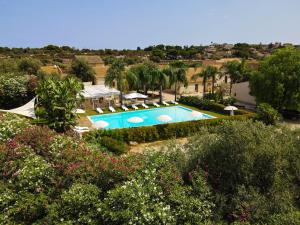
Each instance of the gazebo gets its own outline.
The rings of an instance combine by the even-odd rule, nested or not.
[[[93,108],[95,108],[95,104],[99,103],[105,99],[110,98],[110,100],[115,97],[113,96],[118,96],[120,93],[120,91],[116,90],[117,89],[107,87],[104,85],[87,85],[89,86],[85,86],[83,92],[82,90],[82,94],[86,102],[90,102],[91,103]]]
[[[144,99],[144,102],[148,97],[149,96],[145,95],[135,92],[132,93],[130,93],[123,96],[124,99],[129,100],[136,100],[137,102],[137,99]]]

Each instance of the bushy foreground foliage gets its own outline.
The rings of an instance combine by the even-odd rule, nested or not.
[[[46,127],[20,125],[18,132],[11,132],[0,144],[0,224],[223,224],[229,222],[251,224],[299,224],[299,205],[300,161],[299,150],[300,142],[299,133],[247,121],[249,122],[226,122],[219,126],[201,129],[199,134],[183,145],[173,143],[166,146],[167,151],[150,150],[142,154],[129,154],[121,156],[114,156],[104,153],[99,145],[89,145],[71,136],[59,134]]]
[[[258,105],[257,110],[257,114],[256,119],[261,121],[265,123],[267,125],[275,125],[280,121],[281,117],[281,116],[277,110],[272,107],[272,106],[267,103],[262,103]]]

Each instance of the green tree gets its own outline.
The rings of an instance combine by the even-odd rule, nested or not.
[[[37,75],[38,72],[42,64],[41,63],[38,59],[30,58],[26,57],[28,58],[21,58],[19,62],[18,63],[18,67],[19,71],[30,75]]]
[[[281,117],[277,110],[275,109],[270,105],[266,103],[262,103],[258,105],[257,110],[257,114],[256,119],[261,121],[265,123],[267,125],[276,125],[279,121],[281,118]]]
[[[120,103],[123,104],[123,92],[127,90],[128,89],[128,85],[127,74],[125,70],[125,63],[121,60],[115,60],[111,65],[106,74],[105,79],[105,85],[112,87],[113,87],[116,81],[117,85],[117,88],[120,92]]]
[[[92,67],[88,64],[88,62],[83,59],[76,59],[72,62],[71,69],[71,74],[73,74],[84,82],[88,82],[93,81],[94,83],[95,79],[95,72]]]
[[[258,103],[267,103],[279,111],[283,109],[300,111],[300,51],[296,49],[292,48],[287,48],[276,51],[273,55],[266,58],[261,62],[259,66],[258,71],[252,74],[250,81],[251,94],[255,96]]]
[[[168,68],[164,70],[164,72],[169,78],[169,83],[170,85],[174,85],[175,91],[175,101],[177,101],[177,92],[180,87],[180,84],[182,84],[185,86],[189,85],[188,84],[188,81],[186,76],[187,66],[187,65],[180,61],[177,61],[170,64]]]
[[[230,61],[225,63],[223,67],[225,70],[225,74],[228,74],[230,78],[230,96],[232,92],[232,84],[241,81],[247,74],[247,69],[245,61],[240,62],[236,60],[233,61]]]
[[[216,67],[212,66],[208,66],[201,72],[194,75],[193,75],[192,79],[197,79],[198,77],[202,77],[203,79],[203,95],[205,95],[207,91],[206,92],[206,88],[207,80],[211,78],[212,78],[212,91],[214,94],[214,88],[215,84],[216,76],[218,72],[218,69]]]
[[[42,79],[39,83],[36,91],[38,100],[36,113],[39,118],[40,119],[49,125],[49,127],[54,129],[60,132],[65,131],[71,128],[71,126],[75,125],[77,116],[74,112],[82,100],[80,93],[83,87],[81,82],[74,78],[70,76],[63,80],[59,80],[55,78],[49,77],[51,78]]]

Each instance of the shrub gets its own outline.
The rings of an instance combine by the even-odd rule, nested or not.
[[[27,119],[22,118],[14,114],[6,113],[2,115],[0,115],[0,143],[3,142],[4,142],[12,138],[17,134],[30,125]]]
[[[8,109],[18,107],[25,103],[27,103],[28,99],[27,86],[28,79],[24,76],[15,74],[0,74],[0,108]]]
[[[18,67],[19,71],[23,72],[29,75],[36,75],[42,64],[41,63],[39,60],[31,58],[22,58],[18,63]]]
[[[124,142],[116,140],[110,137],[105,136],[100,139],[101,146],[105,147],[109,152],[112,152],[117,155],[120,155],[125,153],[128,152],[129,148]]]
[[[257,114],[256,119],[263,122],[267,125],[273,125],[277,124],[277,123],[281,118],[281,117],[277,110],[272,107],[272,106],[267,103],[262,103],[258,105],[257,110]]]

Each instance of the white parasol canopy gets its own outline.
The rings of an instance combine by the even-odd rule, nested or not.
[[[127,99],[144,99],[148,98],[148,96],[135,92],[133,93],[132,93],[124,95],[124,98]]]
[[[156,118],[158,121],[164,122],[168,122],[172,120],[173,120],[170,116],[166,115],[161,115]]]
[[[193,117],[196,117],[204,115],[200,112],[196,111],[192,111],[191,114]]]
[[[127,121],[131,123],[142,123],[144,120],[142,118],[138,117],[132,117],[127,120]]]
[[[238,108],[234,106],[228,106],[224,108],[224,110],[228,111],[235,110],[233,111],[238,110]]]
[[[226,111],[230,111],[230,116],[233,116],[234,115],[234,111],[237,110],[238,110],[238,108],[234,106],[228,106],[223,109]]]
[[[108,122],[101,120],[96,122],[93,124],[94,129],[95,128],[98,129],[102,129],[108,126],[110,124]]]

